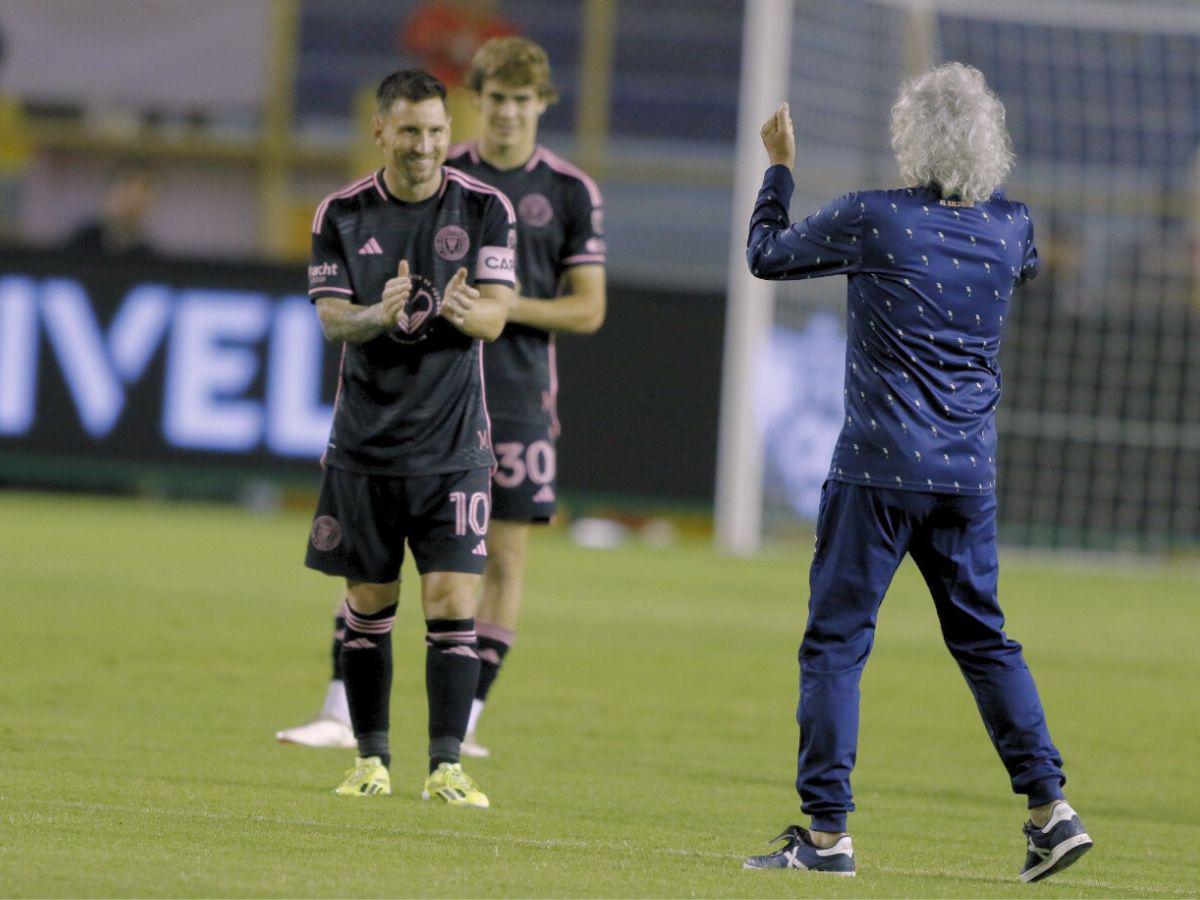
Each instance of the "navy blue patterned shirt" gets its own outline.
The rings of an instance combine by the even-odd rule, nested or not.
[[[798,224],[790,224],[788,210],[795,183],[787,166],[768,168],[750,222],[747,259],[754,276],[778,280],[847,275],[847,342],[844,385],[845,418],[831,464],[829,479],[863,485],[943,493],[986,494],[995,490],[995,411],[1001,394],[1000,342],[1014,287],[1036,276],[1038,261],[1029,209],[997,192],[986,202],[971,204],[945,199],[932,187],[858,192],[841,196]]]

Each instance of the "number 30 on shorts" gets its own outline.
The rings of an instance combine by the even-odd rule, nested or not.
[[[466,535],[468,526],[474,534],[481,537],[486,536],[490,512],[490,498],[487,492],[474,492],[468,497],[467,492],[455,491],[449,494],[449,498],[455,509],[455,535],[460,536]]]
[[[519,485],[527,478],[534,484],[540,486],[554,481],[556,463],[555,448],[549,441],[539,440],[527,445],[515,442],[496,444],[494,448],[498,456],[498,468],[493,481],[502,488],[513,488]]]

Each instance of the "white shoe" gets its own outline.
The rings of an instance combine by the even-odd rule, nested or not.
[[[485,758],[490,756],[490,750],[476,742],[476,737],[473,731],[465,736],[460,748],[461,753],[468,756],[478,758]]]
[[[275,736],[279,742],[318,748],[335,748],[348,749],[358,747],[352,729],[347,723],[331,718],[321,717],[303,725],[277,732]]]

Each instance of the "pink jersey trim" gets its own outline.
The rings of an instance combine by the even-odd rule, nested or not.
[[[330,437],[332,437],[333,422],[336,418],[344,382],[344,365],[347,345],[343,342],[339,360],[337,386],[333,403],[333,415],[331,418],[331,430]],[[327,440],[327,446],[323,451],[320,460],[320,466],[324,469],[329,449]]]
[[[486,377],[484,372],[483,341],[477,341],[480,381],[480,387],[482,406],[485,418],[489,449],[493,446],[492,424],[487,402]],[[498,469],[498,461],[489,468],[493,479]]]
[[[307,292],[310,295],[326,293],[336,293],[353,296],[353,290],[335,287],[320,287],[311,289]]]
[[[389,197],[387,192],[381,182],[380,174],[378,171],[372,175],[373,182],[381,198],[386,201]]]
[[[542,160],[542,148],[540,145],[536,147],[534,152],[523,168],[525,172],[532,172]]]
[[[547,345],[549,382],[550,408],[549,413],[551,420],[551,433],[556,439],[561,433],[561,425],[557,413],[558,382],[556,354],[556,334],[551,331]]]
[[[515,211],[510,201],[504,193],[496,188],[474,178],[459,170],[446,166],[445,171],[447,180],[453,180],[470,189],[478,192],[497,196],[502,202],[508,217],[509,224],[512,225],[516,223]]]
[[[312,229],[312,234],[320,234],[324,216],[328,207],[333,200],[347,198],[369,187],[375,178],[375,173],[370,174],[325,197],[318,206],[313,220]]]
[[[467,153],[473,163],[478,164],[480,160],[478,154],[478,141],[471,139],[454,144],[448,149],[447,158],[454,157]]]
[[[594,263],[598,263],[603,264],[606,260],[606,256],[602,254],[581,254],[565,258],[561,263],[566,266]]]
[[[554,171],[576,178],[584,184],[589,193],[593,207],[600,208],[603,204],[601,192],[596,182],[582,170],[558,156],[544,147],[540,146],[534,158],[538,158]]]

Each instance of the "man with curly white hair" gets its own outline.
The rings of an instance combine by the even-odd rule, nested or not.
[[[891,141],[906,188],[845,194],[798,224],[788,224],[796,144],[786,102],[764,125],[761,134],[770,162],[750,223],[747,258],[754,275],[768,280],[847,275],[848,285],[845,419],[821,498],[810,578],[809,618],[800,648],[799,754],[796,786],[811,826],[791,826],[778,838],[787,842],[775,853],[746,859],[746,868],[800,868],[853,876],[855,865],[846,819],[854,809],[849,779],[856,759],[861,674],[872,647],[878,608],[903,556],[912,556],[931,592],[947,646],[963,672],[1016,793],[1028,796],[1027,855],[1020,880],[1037,881],[1071,864],[1093,844],[1063,793],[1062,759],[1049,734],[1038,692],[1018,643],[1007,636],[997,596],[995,418],[1001,383],[997,352],[1014,288],[1035,276],[1039,264],[1028,208],[998,190],[1014,160],[1002,105],[977,69],[949,62],[905,82],[891,114]]]

